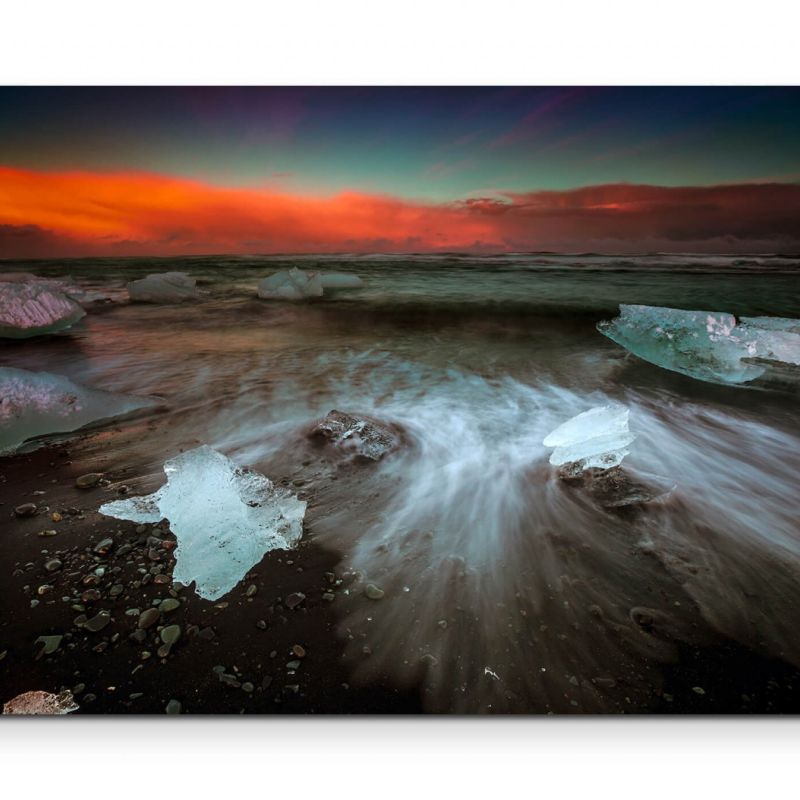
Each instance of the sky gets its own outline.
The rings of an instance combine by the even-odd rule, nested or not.
[[[569,252],[800,252],[800,87],[364,87],[338,88],[0,87],[0,258],[296,252],[496,252],[546,250]]]

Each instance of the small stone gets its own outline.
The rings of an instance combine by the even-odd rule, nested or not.
[[[56,572],[62,569],[63,564],[61,560],[57,558],[53,558],[44,563],[44,569],[48,572]]]
[[[330,592],[326,592],[322,594],[322,600],[327,602],[331,602],[335,600],[336,595],[334,593]]]
[[[438,660],[433,654],[427,653],[420,658],[420,662],[427,665],[431,666],[435,666],[438,664]]]
[[[121,584],[115,584],[110,588],[109,593],[109,597],[117,597],[122,594],[124,590],[124,586]]]
[[[98,554],[104,555],[108,553],[113,548],[114,544],[113,539],[109,538],[105,538],[96,544],[94,548],[94,552]]]
[[[59,512],[53,512],[51,515],[51,520],[54,522],[58,522],[62,521],[63,517],[62,516]]]
[[[157,622],[160,616],[160,611],[156,608],[147,608],[139,617],[137,625],[139,629],[147,629]]]
[[[384,596],[384,591],[373,583],[369,583],[365,588],[364,593],[366,597],[372,600],[381,600]]]
[[[255,687],[254,686],[251,682],[244,682],[241,686],[242,690],[247,693],[251,693],[253,692]]]
[[[179,639],[181,635],[181,626],[174,624],[165,627],[161,630],[160,635],[161,641],[165,644],[170,646],[176,643]]]
[[[158,648],[157,653],[158,657],[164,659],[168,657],[170,653],[172,648],[172,644],[163,644]]]
[[[204,640],[209,641],[213,640],[216,636],[214,629],[211,627],[205,627],[198,632],[198,637]]]
[[[296,644],[292,648],[292,653],[299,658],[304,658],[306,655],[306,650],[302,645]]]
[[[59,533],[55,530],[49,529],[47,530],[40,531],[37,535],[42,538],[55,536]]]
[[[158,585],[165,585],[171,583],[171,577],[166,574],[158,574],[154,576],[153,582]]]
[[[26,503],[15,507],[14,512],[18,517],[27,517],[32,516],[37,513],[37,505],[33,503]]]
[[[98,485],[99,482],[103,476],[102,473],[89,473],[78,477],[75,481],[75,485],[77,488],[84,489],[92,488]]]
[[[172,598],[167,598],[160,603],[159,607],[160,613],[168,613],[175,610],[180,607],[181,603],[177,600]]]
[[[608,689],[616,687],[616,679],[609,677],[596,677],[591,680],[597,687]]]
[[[266,630],[268,626],[265,620],[261,619],[256,622],[256,627],[260,629],[261,630]]]
[[[42,647],[37,656],[37,658],[43,655],[48,655],[56,651],[60,646],[63,636],[61,635],[52,635],[48,636],[40,636],[35,642],[35,644],[42,643]]]
[[[181,713],[182,709],[182,704],[178,700],[174,699],[170,699],[165,708],[165,713],[171,715],[176,715]]]
[[[447,620],[443,619],[442,619],[437,622],[438,627],[442,629],[446,629],[447,627]]]
[[[305,600],[306,596],[300,592],[289,594],[284,601],[287,608],[291,610],[300,605]]]
[[[105,628],[110,623],[111,619],[110,612],[102,610],[95,616],[84,623],[83,627],[92,632],[98,632]]]
[[[292,660],[294,661],[287,662],[286,667],[289,670],[294,670],[298,669],[301,665],[301,661],[299,660]]]
[[[244,595],[249,598],[253,597],[257,594],[258,588],[255,584],[251,584],[247,589]]]
[[[130,634],[128,638],[136,643],[141,644],[145,642],[147,637],[146,631],[141,629],[137,629]]]
[[[706,693],[704,689],[702,687],[698,686],[694,686],[693,688],[692,686],[692,691],[699,695],[705,695]]]

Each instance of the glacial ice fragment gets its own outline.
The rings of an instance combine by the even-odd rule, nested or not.
[[[364,286],[363,280],[357,275],[346,273],[320,273],[319,276],[323,289],[331,289],[331,290],[360,288]]]
[[[67,690],[57,695],[43,691],[31,691],[20,694],[4,704],[2,714],[7,715],[64,715],[76,711],[79,707],[74,701],[72,693]]]
[[[173,580],[187,585],[195,581],[197,594],[208,600],[215,600],[230,592],[270,549],[291,549],[301,538],[306,504],[286,490],[274,486],[267,477],[239,466],[209,446],[204,445],[167,460],[164,465],[167,483],[151,495],[109,502],[100,507],[100,514],[141,523],[155,523],[166,517],[178,541]]]
[[[543,441],[544,446],[555,448],[549,460],[554,465],[574,464],[577,472],[593,468],[606,469],[618,466],[629,452],[627,447],[636,438],[628,429],[629,410],[625,406],[613,404],[593,408],[574,417],[561,425],[549,434]]]
[[[0,337],[11,338],[23,338],[58,332],[73,325],[85,316],[85,312],[80,305],[57,288],[54,284],[37,280],[18,280],[20,274],[14,273],[9,276],[13,280],[5,280],[0,275]]]
[[[261,280],[257,291],[259,297],[263,299],[302,300],[309,298],[322,296],[326,290],[333,290],[360,288],[364,285],[362,279],[355,275],[346,273],[330,273],[306,272],[297,268],[279,271]]]
[[[153,400],[87,388],[74,383],[64,376],[43,372],[35,372],[14,368],[0,368],[0,454],[12,452],[28,439],[49,434],[73,432],[91,423],[125,414],[155,404]]]
[[[711,311],[691,311],[661,307],[621,304],[618,318],[598,323],[599,331],[637,356],[656,365],[705,381],[730,384],[746,383],[762,376],[766,370],[763,361],[800,366],[800,321],[769,317],[743,318],[739,323],[730,313]]]
[[[198,299],[202,296],[196,285],[196,279],[183,272],[168,272],[157,274],[150,274],[141,279],[131,281],[127,285],[131,301],[136,302],[159,303],[172,303]]]

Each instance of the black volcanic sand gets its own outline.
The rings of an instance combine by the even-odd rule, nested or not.
[[[170,583],[141,585],[140,565],[171,574],[174,537],[166,526],[143,526],[103,517],[95,509],[116,496],[103,486],[81,490],[73,485],[79,471],[62,445],[2,459],[0,467],[0,514],[3,545],[0,551],[2,610],[0,641],[0,703],[28,690],[74,690],[80,714],[163,713],[169,700],[179,700],[183,713],[413,713],[422,710],[417,692],[393,690],[390,686],[351,687],[341,657],[344,644],[337,636],[336,600],[323,600],[323,593],[337,593],[345,588],[334,573],[340,556],[305,538],[294,552],[272,551],[234,590],[216,603],[201,599],[190,587],[177,591]],[[137,630],[138,617],[126,615],[127,608],[149,609],[155,599],[177,598],[181,604],[148,629],[142,644],[128,638]],[[158,626],[179,624],[183,633],[166,658],[158,658]],[[110,611],[112,621],[94,633],[73,623],[82,614],[91,619],[102,610]],[[39,636],[64,635],[58,651],[37,658]],[[33,517],[18,518],[13,508],[34,501],[41,510]],[[94,546],[109,536],[115,545],[106,556],[94,553]],[[293,609],[286,608],[285,599],[300,592],[306,598]],[[100,566],[107,571],[94,585],[82,582]],[[64,564],[57,572],[46,572],[44,563],[58,557]],[[81,593],[97,589],[100,599],[80,599]],[[124,589],[115,599],[108,594],[115,583]],[[39,536],[44,530],[56,530],[56,536]],[[63,514],[61,521],[53,522],[52,512]],[[43,595],[38,593],[41,586],[53,587]]]
[[[0,628],[0,703],[30,690],[74,690],[80,714],[163,713],[171,700],[180,701],[182,713],[394,714],[423,712],[421,687],[399,690],[378,675],[370,686],[351,686],[337,614],[337,596],[348,586],[348,574],[338,574],[340,555],[316,544],[308,534],[295,551],[272,551],[234,590],[216,603],[200,599],[192,589],[171,586],[174,540],[166,524],[141,526],[104,517],[95,510],[104,502],[119,496],[119,486],[126,480],[137,482],[136,495],[143,490],[132,466],[104,472],[110,484],[79,490],[74,479],[106,462],[72,463],[70,447],[108,452],[109,433],[84,434],[79,439],[0,460],[0,589],[3,611]],[[663,683],[647,707],[629,707],[631,713],[797,713],[800,709],[800,672],[784,662],[763,657],[729,640],[707,647],[680,646],[678,662],[662,667]],[[136,634],[138,616],[126,615],[126,609],[145,610],[170,597],[180,600],[180,607],[163,615],[143,634]],[[164,625],[180,625],[181,637],[163,658],[158,631]],[[38,636],[63,635],[57,651],[39,656]],[[95,633],[80,624],[82,615],[90,621],[101,611],[110,612],[110,622]],[[32,517],[17,517],[13,508],[34,501],[40,510]],[[106,537],[115,542],[107,554],[96,553],[93,548]],[[57,557],[63,565],[51,573],[44,565]],[[298,593],[306,597],[292,609],[287,598]],[[521,701],[520,713],[540,712]],[[98,567],[106,569],[103,577],[91,577]]]

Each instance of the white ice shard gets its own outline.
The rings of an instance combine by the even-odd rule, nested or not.
[[[11,273],[12,280],[6,280],[0,275],[0,337],[11,338],[23,338],[53,333],[69,328],[85,316],[85,312],[80,305],[51,283],[37,280],[19,280],[20,273]]]
[[[622,304],[618,318],[598,323],[598,330],[639,357],[664,368],[710,382],[737,384],[749,382],[763,375],[767,367],[752,360],[800,365],[800,321],[781,318],[744,318],[738,323],[734,316],[725,312],[674,309],[670,308]]]
[[[267,477],[238,466],[213,448],[205,445],[181,454],[165,462],[166,484],[153,494],[110,502],[100,507],[101,514],[141,523],[155,523],[166,517],[177,540],[173,580],[187,585],[195,581],[197,594],[208,600],[215,600],[230,592],[270,549],[291,549],[302,537],[302,526],[306,505],[287,490],[275,487]]]
[[[259,281],[257,292],[259,297],[263,299],[302,300],[315,297],[321,297],[326,290],[332,291],[344,289],[360,288],[364,285],[362,279],[356,275],[347,273],[321,273],[314,271],[306,272],[297,268],[279,271]]]
[[[554,465],[576,464],[577,471],[593,468],[608,469],[619,465],[629,452],[627,448],[635,438],[628,428],[629,409],[619,404],[612,404],[593,408],[570,419],[551,432],[543,441],[544,446],[555,448],[550,458],[550,463]]]
[[[49,434],[72,432],[91,423],[125,414],[138,409],[156,404],[149,398],[130,396],[87,388],[74,383],[64,376],[43,372],[35,372],[14,368],[0,368],[0,454],[12,452],[28,439]]]
[[[196,286],[196,279],[183,272],[168,272],[157,274],[150,274],[141,279],[128,282],[127,287],[131,301],[136,302],[159,303],[172,303],[198,299],[203,295]]]

